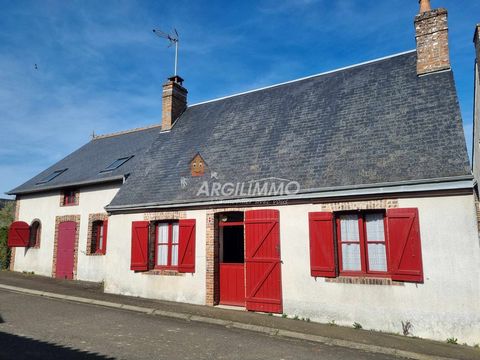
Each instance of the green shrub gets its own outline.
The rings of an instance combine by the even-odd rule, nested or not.
[[[6,227],[1,227],[0,230],[0,269],[7,269],[9,268],[10,258],[10,248],[8,248],[7,244],[8,232],[8,228]]]

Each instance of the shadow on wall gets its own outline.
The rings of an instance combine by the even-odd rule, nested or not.
[[[0,351],[0,359],[16,359],[20,360],[27,359],[67,359],[71,360],[82,359],[114,359],[114,358],[70,348],[50,343],[11,334],[0,332],[0,342],[1,346]]]

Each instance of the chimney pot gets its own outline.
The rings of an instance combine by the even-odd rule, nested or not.
[[[426,12],[427,12],[431,11],[431,7],[430,0],[419,0],[420,5],[420,9],[419,13],[422,14]]]

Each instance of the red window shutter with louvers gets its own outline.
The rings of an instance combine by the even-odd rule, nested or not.
[[[183,219],[179,221],[179,246],[178,271],[184,273],[195,273],[195,241],[196,219]]]
[[[148,248],[149,226],[149,221],[137,221],[132,223],[132,231],[131,258],[131,270],[138,271],[148,271]]]
[[[108,227],[108,219],[103,221],[103,246],[102,253],[105,254],[106,254],[107,241]]]
[[[20,221],[16,221],[11,224],[8,233],[8,241],[7,243],[9,247],[26,247],[29,245],[30,235],[30,226],[25,222]]]
[[[416,208],[400,208],[398,209],[391,209],[387,210],[387,225],[389,248],[389,263],[391,276],[392,280],[412,282],[423,282],[423,270],[418,211]]]
[[[329,212],[314,212],[309,214],[309,225],[310,247],[310,258],[311,276],[316,277],[336,277],[334,242],[334,226],[333,213]]]

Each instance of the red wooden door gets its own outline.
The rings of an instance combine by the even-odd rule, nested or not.
[[[58,234],[57,248],[56,269],[56,278],[67,279],[73,279],[74,259],[74,254],[76,231],[76,222],[70,221],[59,223]]]
[[[246,259],[245,257],[246,269],[246,306],[248,310],[277,313],[282,313],[283,309],[282,304],[281,275],[280,245],[279,228],[279,212],[276,210],[253,210],[245,212]]]
[[[243,263],[220,263],[220,304],[239,306],[245,306],[245,280],[244,273],[245,269]]]

